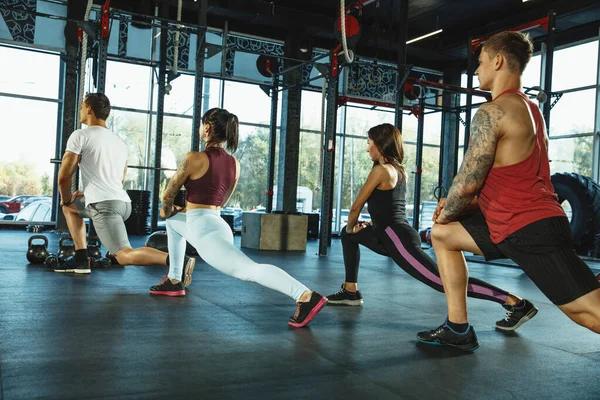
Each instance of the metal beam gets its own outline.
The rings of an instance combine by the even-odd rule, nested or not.
[[[156,133],[154,159],[154,165],[157,169],[154,170],[153,179],[152,202],[151,211],[151,228],[153,232],[157,229],[159,209],[158,211],[161,172],[160,167],[161,167],[162,143],[164,116],[164,101],[166,80],[167,64],[167,34],[168,30],[166,22],[161,22],[160,49],[160,55],[158,77],[158,84],[156,124]],[[163,3],[163,13],[166,13],[166,7]]]
[[[422,92],[419,101],[419,105],[418,126],[417,133],[416,156],[416,163],[414,191],[413,218],[413,227],[417,230],[419,229],[419,225],[421,194],[422,168],[422,159],[424,135],[424,98]]]
[[[330,243],[331,233],[331,217],[333,205],[333,189],[335,165],[335,152],[336,130],[337,115],[338,77],[338,73],[332,73],[329,78],[327,84],[326,126],[325,133],[325,147],[320,150],[324,152],[323,157],[324,162],[322,188],[321,210],[319,236],[319,255],[323,256],[327,255],[327,249]],[[333,60],[333,53],[331,59]]]
[[[206,28],[197,28],[197,47],[196,56],[194,93],[193,114],[193,123],[192,128],[191,143],[190,147],[192,151],[196,151],[200,150],[200,137],[199,133],[202,123],[201,119],[203,114],[203,97],[204,69],[206,38]],[[198,24],[201,26],[206,26],[207,16],[208,0],[200,0],[200,6],[198,12]]]
[[[278,102],[279,89],[278,91],[279,80],[275,76],[271,90],[271,104],[270,127],[269,147],[268,156],[268,168],[266,196],[266,212],[270,214],[273,210],[273,202],[274,190],[273,192],[275,169],[275,159],[277,156],[276,152],[277,130]]]
[[[398,27],[398,34],[397,41],[398,45],[397,50],[397,79],[396,96],[395,119],[395,126],[402,131],[402,127],[404,92],[404,85],[406,76],[403,76],[406,65],[407,42],[408,16],[409,0],[400,0],[400,9],[399,16],[400,20],[397,25]]]
[[[544,67],[543,66],[542,81],[542,88],[549,96],[552,91],[552,77],[555,42],[555,35],[556,15],[554,11],[550,11],[548,14],[548,32],[545,44],[543,46],[543,55],[542,59]],[[551,102],[549,97],[547,102],[542,103],[542,111],[548,132],[550,128],[550,118]]]

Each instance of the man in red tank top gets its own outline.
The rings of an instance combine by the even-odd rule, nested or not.
[[[515,32],[503,32],[489,38],[484,44],[479,59],[478,75],[481,89],[491,91],[493,101],[481,106],[473,118],[470,144],[459,171],[448,193],[448,197],[440,201],[436,210],[431,235],[448,304],[448,317],[444,324],[433,330],[418,333],[419,341],[426,343],[447,345],[471,351],[479,346],[475,332],[468,322],[466,303],[468,271],[462,251],[483,254],[487,260],[498,258],[509,258],[516,262],[547,297],[575,322],[600,334],[600,285],[589,268],[574,252],[569,222],[558,202],[550,181],[546,128],[539,108],[521,92],[521,75],[531,57],[533,46],[528,36]],[[504,331],[518,328],[514,321],[525,321],[536,313],[537,309],[526,300],[508,309],[504,322],[496,326]]]

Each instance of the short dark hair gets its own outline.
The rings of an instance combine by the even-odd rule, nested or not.
[[[90,107],[94,111],[95,117],[102,120],[106,120],[110,114],[111,108],[110,102],[107,96],[101,93],[91,93],[87,94],[84,100],[85,104]]]
[[[505,31],[494,35],[484,42],[483,47],[492,58],[497,54],[501,54],[507,59],[508,65],[510,70],[521,75],[531,58],[533,51],[533,45],[528,34],[524,34],[519,32]]]

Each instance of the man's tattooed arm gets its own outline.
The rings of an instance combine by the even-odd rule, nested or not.
[[[460,169],[449,191],[444,208],[436,222],[441,223],[447,223],[455,220],[471,202],[481,189],[494,162],[499,132],[499,121],[505,114],[501,106],[491,103],[482,105],[474,116],[471,127],[472,131],[470,144],[462,162]]]
[[[186,182],[190,174],[189,168],[190,164],[190,153],[188,153],[181,162],[177,171],[171,179],[164,193],[162,200],[162,208],[165,214],[165,218],[169,216],[172,212],[173,206],[173,202],[182,185]]]

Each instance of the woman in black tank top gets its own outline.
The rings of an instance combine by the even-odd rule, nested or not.
[[[337,293],[327,296],[330,304],[357,306],[363,305],[363,298],[357,287],[357,282],[360,257],[360,244],[381,255],[391,257],[397,265],[411,276],[441,293],[444,292],[437,265],[430,256],[421,249],[421,240],[416,230],[406,222],[406,187],[407,175],[403,165],[404,155],[402,135],[396,127],[390,124],[381,124],[370,129],[368,133],[368,144],[367,151],[373,161],[373,167],[366,181],[353,204],[348,219],[348,225],[341,230],[341,237],[346,275],[345,281]],[[504,306],[517,304],[522,299],[476,278],[469,278],[468,296],[495,302]],[[367,202],[372,223],[358,221],[358,215]]]

